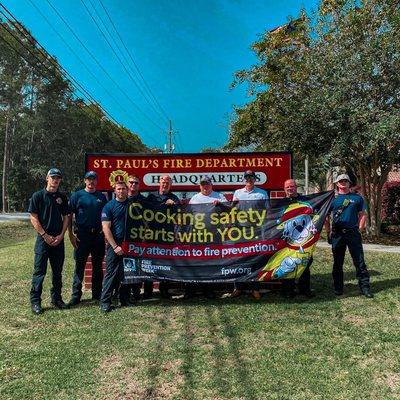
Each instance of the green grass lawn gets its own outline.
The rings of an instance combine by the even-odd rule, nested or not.
[[[36,317],[30,313],[29,293],[33,259],[34,232],[27,224],[0,224],[0,399],[267,399],[358,399],[400,399],[400,255],[388,255],[381,253],[366,253],[366,259],[370,270],[375,298],[371,300],[359,296],[353,267],[347,258],[345,296],[337,300],[331,293],[331,256],[329,251],[317,250],[312,269],[312,283],[318,297],[310,300],[299,298],[288,300],[281,298],[276,291],[268,292],[259,303],[249,298],[206,300],[199,298],[186,302],[182,300],[158,300],[139,304],[136,308],[120,309],[107,315],[102,314],[86,292],[84,302],[72,310],[60,311],[50,308],[49,280],[47,276],[43,297],[44,314]],[[64,299],[69,300],[73,265],[71,247],[68,243],[64,277]]]

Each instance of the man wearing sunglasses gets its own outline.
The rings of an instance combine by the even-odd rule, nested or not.
[[[140,202],[145,200],[145,197],[141,194],[139,190],[140,182],[139,178],[135,175],[128,175],[128,198],[129,202],[133,202],[138,201]],[[140,293],[142,282],[133,283],[126,285],[128,300],[131,294],[135,300],[140,300]],[[146,284],[145,280],[145,285],[149,286],[152,282]],[[148,291],[151,289],[147,289],[147,293]]]
[[[244,187],[235,191],[233,197],[233,204],[237,204],[239,208],[240,207],[247,208],[246,201],[258,201],[262,202],[262,207],[269,207],[269,198],[267,192],[255,186],[255,183],[257,179],[255,172],[251,170],[246,170],[243,176],[243,179],[245,183]],[[242,293],[242,291],[247,285],[250,289],[253,297],[257,300],[261,300],[261,295],[259,291],[260,283],[256,281],[248,284],[240,282],[234,284],[234,290],[231,294],[231,297],[239,297]]]
[[[328,216],[325,226],[328,237],[332,244],[332,250],[334,261],[332,274],[333,278],[335,295],[339,296],[343,294],[344,283],[343,268],[343,264],[347,246],[350,252],[355,268],[361,294],[368,298],[374,297],[370,290],[370,281],[368,269],[365,263],[362,242],[361,231],[365,228],[366,216],[364,200],[359,194],[351,193],[350,188],[350,177],[346,174],[339,174],[334,182],[337,188],[337,194],[331,205],[330,210],[332,214],[332,229],[330,229],[330,216]]]

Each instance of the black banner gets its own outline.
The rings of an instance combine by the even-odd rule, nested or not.
[[[269,281],[276,279],[290,279],[300,276],[312,255],[334,195],[333,190],[308,196],[300,196],[294,199],[284,199],[241,201],[237,204],[225,203],[215,206],[211,204],[176,205],[172,206],[152,204],[148,202],[132,202],[128,209],[125,240],[123,244],[125,281],[129,283],[138,279],[169,280],[187,282]]]

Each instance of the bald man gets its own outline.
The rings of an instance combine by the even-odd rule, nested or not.
[[[314,297],[315,295],[310,286],[310,267],[314,258],[311,258],[307,266],[298,280],[297,287],[298,285],[298,293],[308,298]],[[303,196],[299,195],[297,189],[297,185],[294,179],[289,179],[284,182],[284,189],[286,198],[290,199],[290,202],[297,202],[303,200]],[[295,296],[295,279],[282,279],[282,290],[284,296],[290,298]]]
[[[148,201],[155,204],[171,206],[179,204],[180,202],[179,198],[171,192],[172,182],[172,178],[167,174],[163,174],[160,179],[158,190],[149,194],[147,198]],[[159,285],[159,290],[162,297],[166,298],[170,298],[169,291],[169,285],[167,281],[162,281]],[[144,281],[144,298],[150,298],[152,295],[153,287],[153,283],[150,281]]]

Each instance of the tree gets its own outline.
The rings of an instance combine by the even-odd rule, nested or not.
[[[232,125],[230,142],[234,145],[250,138],[260,143],[277,143],[292,149],[299,154],[315,155],[320,162],[321,156],[333,166],[351,167],[358,175],[369,209],[369,219],[370,233],[378,237],[380,229],[381,190],[393,163],[398,162],[400,154],[400,78],[398,74],[400,57],[400,10],[397,2],[387,0],[343,1],[326,0],[321,3],[318,13],[313,23],[302,12],[294,29],[281,29],[278,33],[268,32],[253,47],[260,60],[260,64],[248,71],[240,71],[237,75],[238,82],[245,81],[250,82],[251,88],[258,90],[255,100],[237,112],[237,119]],[[251,122],[247,127],[244,121]]]
[[[63,171],[63,190],[68,192],[77,188],[82,181],[85,152],[144,152],[148,149],[141,141],[138,135],[108,120],[100,106],[93,103],[87,103],[77,97],[71,84],[65,77],[63,72],[57,61],[39,48],[35,40],[25,28],[17,23],[11,24],[0,22],[0,139],[3,144],[0,149],[0,162],[2,173],[2,200],[3,212],[10,209],[25,210],[31,193],[44,186],[43,178],[50,167],[55,166]]]

